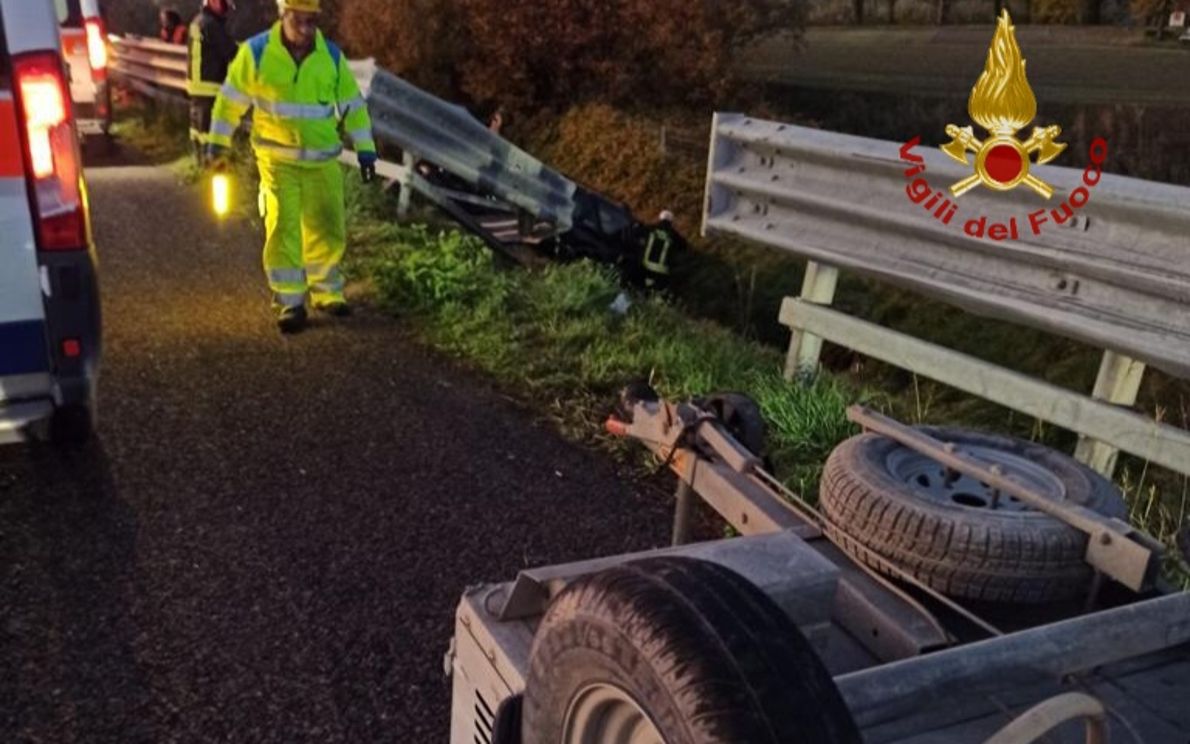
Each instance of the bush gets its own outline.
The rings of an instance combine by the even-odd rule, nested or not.
[[[1133,19],[1143,25],[1155,25],[1164,26],[1173,7],[1173,2],[1169,0],[1130,0],[1129,7],[1130,14]]]
[[[1084,6],[1083,0],[1038,0],[1032,7],[1032,22],[1039,23],[1072,24],[1078,22]]]
[[[466,52],[464,22],[455,15],[459,12],[458,0],[342,0],[339,27],[340,39],[352,55],[374,57],[380,66],[423,88],[442,96],[453,97],[460,93],[455,68]]]
[[[640,218],[651,221],[661,209],[671,209],[678,217],[679,227],[691,235],[697,227],[701,210],[705,156],[664,155],[660,148],[660,132],[665,120],[625,112],[604,104],[589,104],[575,107],[552,119],[529,139],[528,149],[558,170],[631,206]],[[709,136],[710,114],[687,121],[668,122],[671,131],[696,132],[698,137]]]

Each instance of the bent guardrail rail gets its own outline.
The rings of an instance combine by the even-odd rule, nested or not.
[[[572,227],[575,206],[576,184],[487,128],[464,108],[431,95],[383,69],[376,69],[368,81],[367,99],[377,137],[434,164],[470,185],[524,210],[538,219],[552,223],[559,233]]]

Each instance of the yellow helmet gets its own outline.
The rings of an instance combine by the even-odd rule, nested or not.
[[[290,10],[302,12],[317,13],[321,12],[321,0],[277,0],[278,10],[283,11]]]

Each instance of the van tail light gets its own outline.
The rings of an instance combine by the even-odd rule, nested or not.
[[[108,53],[106,38],[106,29],[101,18],[87,18],[84,23],[85,29],[88,55],[93,82],[101,82],[107,79]]]
[[[12,64],[14,85],[24,142],[24,152],[30,189],[38,223],[38,245],[41,250],[79,250],[87,248],[86,203],[82,181],[81,160],[62,63],[57,54],[39,52],[13,57]]]

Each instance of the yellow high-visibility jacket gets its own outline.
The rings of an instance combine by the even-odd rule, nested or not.
[[[270,30],[251,38],[240,47],[214,105],[209,141],[213,145],[229,147],[235,130],[248,109],[253,107],[252,144],[258,158],[313,164],[336,158],[342,150],[339,122],[350,138],[357,153],[375,153],[376,149],[367,107],[342,52],[319,31],[312,51],[298,66],[282,41],[281,23],[277,21]]]

